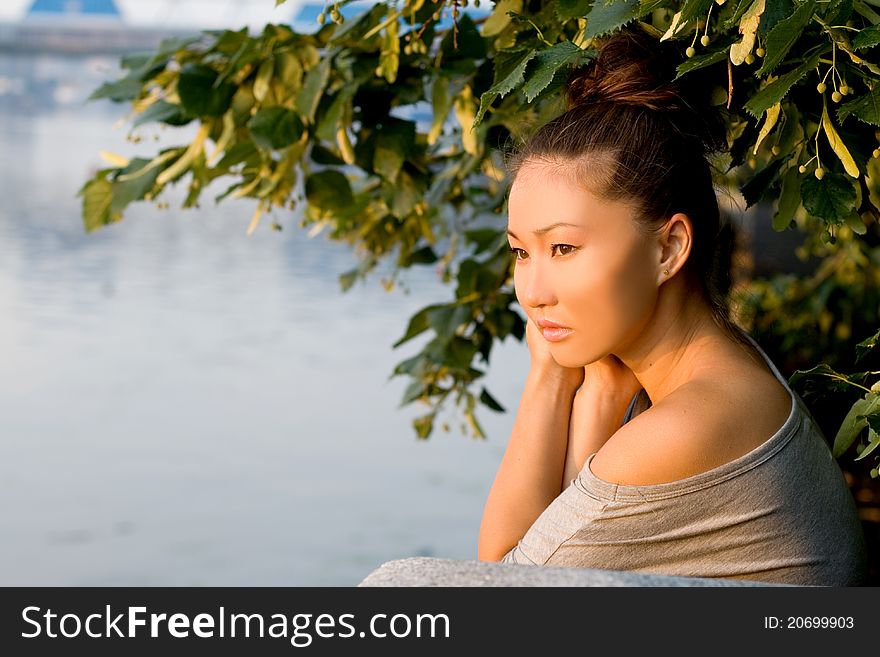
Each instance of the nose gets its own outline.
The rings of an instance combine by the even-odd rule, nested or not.
[[[552,284],[547,275],[534,259],[528,266],[515,269],[514,274],[514,284],[517,298],[521,306],[525,308],[539,308],[555,304],[556,298],[552,288]]]

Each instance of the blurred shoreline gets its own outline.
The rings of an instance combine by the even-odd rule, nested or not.
[[[118,55],[154,49],[164,38],[193,36],[199,34],[199,29],[161,28],[134,28],[117,21],[90,21],[86,26],[74,23],[46,22],[29,22],[0,24],[0,56],[9,53],[25,54]]]

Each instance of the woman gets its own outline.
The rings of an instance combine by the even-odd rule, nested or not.
[[[479,538],[478,559],[508,563],[599,568],[684,576],[737,578],[792,584],[853,585],[865,580],[866,547],[853,500],[823,435],[804,404],[760,347],[727,317],[724,276],[729,274],[730,247],[725,244],[707,156],[727,144],[707,109],[698,110],[694,94],[670,82],[674,74],[653,38],[625,32],[607,40],[595,62],[575,72],[568,85],[569,111],[540,128],[510,160],[509,239],[516,260],[514,280],[517,297],[528,317],[526,333],[531,365],[511,436],[485,507]]]

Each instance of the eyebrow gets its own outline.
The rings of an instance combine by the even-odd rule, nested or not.
[[[558,227],[567,226],[578,228],[582,228],[584,227],[577,224],[566,222],[557,222],[535,230],[533,234],[540,236],[545,234]],[[515,239],[519,239],[513,232],[508,229],[507,234]]]

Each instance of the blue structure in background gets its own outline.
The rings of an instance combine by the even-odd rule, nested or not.
[[[333,3],[313,2],[304,2],[293,20],[299,23],[312,23],[316,25],[316,29],[320,27],[317,23],[317,17],[323,10],[328,13],[327,22],[331,21],[328,12]],[[338,9],[345,19],[351,19],[370,9],[374,2],[363,2],[343,6]],[[491,13],[492,9],[488,7],[475,8],[470,7],[460,9],[460,13],[467,13],[473,18],[485,17]],[[451,28],[453,23],[451,9],[446,8],[443,13],[443,18],[435,25],[438,30]],[[408,20],[405,16],[400,19],[401,24],[407,24]]]
[[[63,16],[86,14],[93,16],[122,17],[113,0],[34,0],[27,13],[28,16],[49,14]]]

